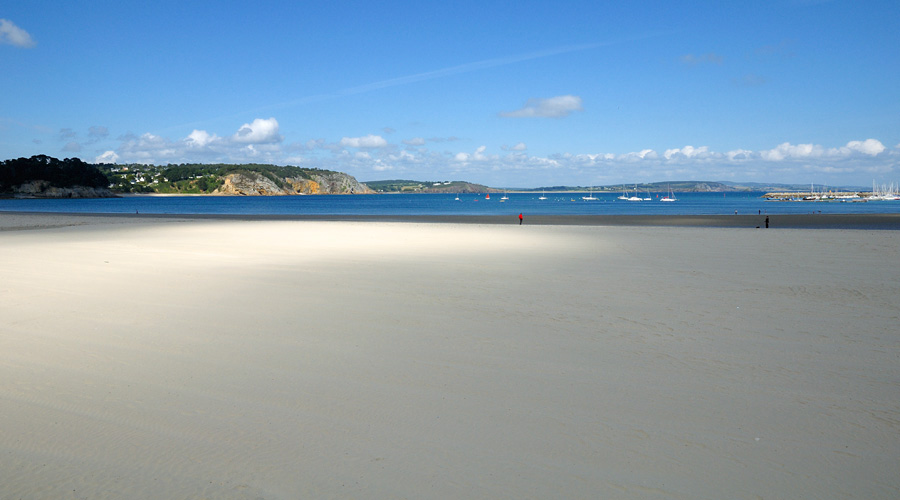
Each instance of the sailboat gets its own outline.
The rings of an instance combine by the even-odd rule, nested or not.
[[[659,201],[664,202],[672,202],[677,201],[670,187],[671,186],[667,186],[668,190],[668,193],[666,197],[660,199]]]
[[[626,197],[626,201],[643,201],[643,199],[638,196],[637,195],[637,188],[635,184],[635,193],[634,195],[627,198]]]
[[[540,200],[545,200],[547,199],[545,195],[544,190],[542,190],[542,194],[541,197],[537,198]]]
[[[458,193],[457,194],[455,200],[455,201],[459,201],[460,199]]]
[[[593,197],[592,192],[592,185],[590,188],[589,195],[587,196],[583,196],[582,199],[588,201],[596,200],[599,198]]]
[[[505,201],[509,199],[508,196],[508,192],[506,192],[501,198],[500,200],[503,201]]]
[[[623,200],[628,200],[629,196],[628,198],[624,185],[623,186],[623,193],[622,195],[618,197],[618,199]]]

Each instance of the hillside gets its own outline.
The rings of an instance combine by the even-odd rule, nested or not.
[[[264,164],[182,164],[161,166],[137,164],[88,164],[77,158],[61,160],[44,155],[0,161],[0,196],[63,198],[94,197],[108,197],[128,193],[239,195],[243,196],[268,195],[403,193],[482,193],[508,191],[531,192],[582,192],[591,189],[596,192],[666,192],[670,189],[677,193],[696,192],[801,191],[810,187],[803,185],[698,181],[681,181],[599,186],[556,186],[532,188],[500,188],[462,181],[379,180],[362,183],[346,173],[310,168]]]
[[[19,197],[68,198],[109,197],[129,193],[239,195],[365,194],[374,192],[348,174],[326,170],[261,164],[186,164],[161,166],[134,164],[127,165],[107,164],[88,164],[77,158],[60,160],[42,154],[28,158],[21,158],[0,162],[0,195]]]
[[[462,181],[440,181],[436,182],[432,181],[396,180],[383,180],[379,181],[367,181],[365,184],[376,192],[387,193],[476,193],[495,192],[500,190],[481,185]]]
[[[118,192],[180,194],[260,195],[345,194],[364,194],[374,192],[346,173],[318,169],[264,164],[185,164],[161,166],[133,164],[127,165],[115,165],[103,164],[98,167],[109,179],[111,189]]]

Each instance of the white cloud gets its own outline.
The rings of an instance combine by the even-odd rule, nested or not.
[[[458,162],[482,162],[490,160],[494,160],[498,158],[497,156],[487,155],[484,154],[487,148],[485,145],[481,145],[472,153],[459,152],[453,158]]]
[[[882,153],[886,148],[881,142],[875,139],[868,139],[864,141],[851,141],[845,146],[849,150],[858,152],[872,156]]]
[[[0,19],[0,44],[8,44],[23,48],[29,48],[36,45],[30,34],[24,30],[15,25],[13,22],[6,19]]]
[[[387,146],[388,144],[386,140],[380,136],[376,135],[366,135],[368,136],[354,138],[348,137],[343,137],[340,142],[341,145],[345,147],[358,148],[382,148]]]
[[[148,133],[138,136],[129,136],[125,138],[118,151],[120,157],[125,158],[127,162],[147,163],[151,163],[167,161],[176,158],[179,150],[178,145],[172,143],[163,137]]]
[[[424,138],[418,137],[402,141],[405,144],[411,146],[421,146],[425,144],[426,142]]]
[[[232,136],[232,140],[239,143],[256,144],[267,144],[280,143],[284,138],[278,133],[279,129],[279,124],[275,118],[263,119],[256,118],[251,124],[245,124]]]
[[[116,163],[119,157],[115,152],[116,151],[109,150],[98,156],[94,159],[94,163],[100,164],[105,163]]]
[[[417,162],[419,161],[419,157],[410,152],[406,150],[401,150],[396,154],[392,154],[387,157],[392,161],[400,161]]]
[[[202,148],[220,139],[214,134],[210,134],[203,130],[198,130],[194,129],[190,135],[184,139],[184,141],[188,147],[195,148]]]
[[[748,150],[740,149],[730,151],[724,154],[728,159],[732,161],[749,159],[753,157],[753,152]]]
[[[625,160],[633,160],[654,159],[658,157],[657,153],[651,149],[645,149],[638,152],[627,153],[618,157],[618,159]],[[605,158],[610,160],[614,158],[614,156],[610,155]]]
[[[510,150],[515,151],[523,151],[527,150],[527,146],[524,142],[520,142],[515,145],[509,148]]]
[[[682,148],[670,149],[666,150],[663,157],[668,160],[686,158],[686,159],[707,157],[709,154],[709,147],[703,146],[698,148],[688,145]]]
[[[848,157],[858,153],[869,156],[875,156],[885,151],[886,147],[877,139],[868,139],[863,141],[850,141],[844,147],[827,149],[820,145],[808,144],[801,144],[795,145],[785,142],[770,150],[760,151],[760,157],[768,161],[800,160],[814,158],[837,158]]]
[[[816,146],[812,144],[801,144],[795,145],[785,142],[770,150],[765,150],[760,152],[761,157],[765,160],[772,161],[781,161],[790,158],[807,158],[815,156],[821,156],[824,150],[820,146]]]
[[[501,112],[499,116],[512,118],[533,117],[560,118],[567,116],[575,111],[582,111],[582,101],[581,97],[572,95],[564,95],[550,98],[537,98],[529,99],[523,108],[514,111],[506,112]]]

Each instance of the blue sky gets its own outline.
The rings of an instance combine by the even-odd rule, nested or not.
[[[336,2],[317,4],[282,1],[252,2],[74,2],[33,0],[0,6],[0,160],[38,154],[117,163],[252,162],[315,167],[347,172],[361,179],[465,180],[499,186],[599,185],[672,180],[755,181],[867,186],[900,180],[900,2],[787,0],[756,2],[687,1],[607,2],[586,1]]]

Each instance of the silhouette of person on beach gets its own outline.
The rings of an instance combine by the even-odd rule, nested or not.
[[[765,219],[765,227],[768,228],[769,228],[769,219],[768,215]]]
[[[523,215],[521,212],[518,217],[519,221],[519,225],[522,225],[523,221]]]

